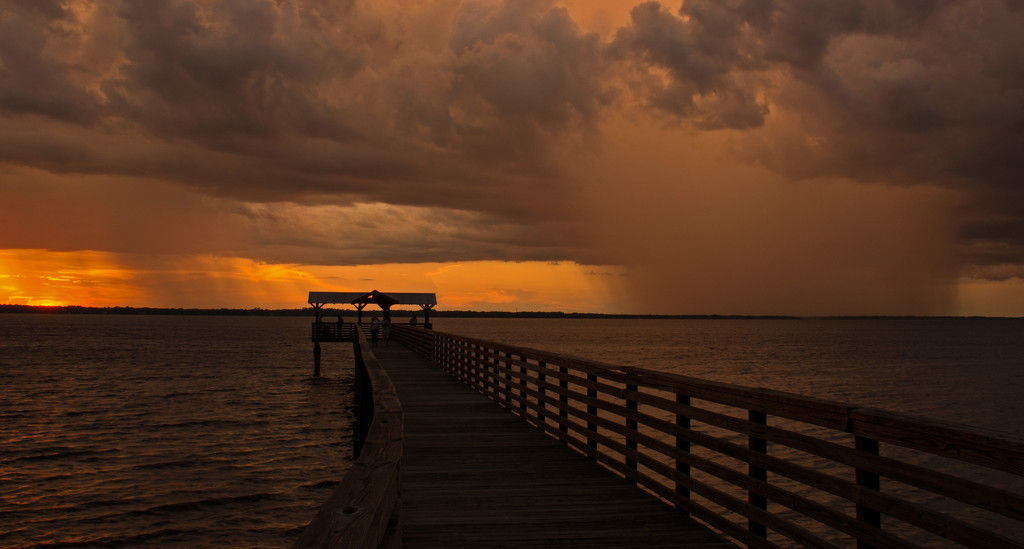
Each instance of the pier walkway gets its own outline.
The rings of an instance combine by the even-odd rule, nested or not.
[[[586,359],[397,324],[390,346],[371,346],[358,326],[354,335],[357,460],[295,544],[296,549],[478,547],[664,547],[725,548],[733,542],[760,549],[793,547],[872,548],[958,547],[1019,549],[1024,546],[1024,441],[1018,437],[829,400],[717,382],[641,368],[603,364]]]
[[[372,350],[395,386],[405,415],[404,454],[402,465],[402,548],[457,547],[645,547],[725,548],[735,546],[661,501],[566,446],[394,341],[389,346],[379,345]]]

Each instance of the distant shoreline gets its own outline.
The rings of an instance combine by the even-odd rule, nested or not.
[[[969,319],[1022,320],[1024,317],[940,316],[900,315],[835,315],[813,316],[781,315],[734,315],[714,314],[678,315],[656,314],[616,314],[596,313],[528,311],[514,312],[502,311],[431,310],[432,318],[523,318],[540,319],[544,318],[561,319],[692,319],[703,320],[726,319],[779,320],[822,319],[826,320],[857,319],[867,320],[876,319],[902,320],[913,319]],[[289,309],[176,308],[136,307],[38,306],[11,304],[0,304],[0,313],[29,314],[85,314],[231,316],[314,316],[313,307]],[[351,309],[323,308],[325,317],[336,316],[339,311],[346,317],[355,315],[356,311]],[[422,316],[419,310],[395,310],[391,314],[396,317]],[[375,310],[367,313],[374,314]]]

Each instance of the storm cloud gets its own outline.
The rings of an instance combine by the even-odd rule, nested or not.
[[[622,14],[613,28],[591,28],[585,8],[551,0],[383,2],[308,0],[11,0],[0,6],[0,131],[1,247],[167,253],[219,253],[277,262],[341,264],[481,260],[534,260],[626,265],[641,274],[623,286],[686,282],[704,288],[730,277],[734,282],[706,294],[752,299],[744,272],[771,272],[777,297],[757,310],[778,307],[815,281],[823,296],[862,284],[879,304],[924,287],[937,289],[910,299],[907,311],[949,311],[949,287],[957,277],[1002,280],[1024,275],[1024,17],[1022,4],[1009,0],[858,0],[688,0],[682,3],[606,2],[591,8]],[[795,257],[820,257],[840,248],[851,252],[829,266]],[[866,252],[884,234],[897,235],[876,255]],[[751,215],[751,199],[774,215]],[[714,248],[747,260],[724,262]],[[678,309],[695,300],[689,293],[673,301]],[[849,214],[853,204],[876,212]],[[793,269],[766,266],[788,260]],[[844,311],[845,297],[829,306]]]

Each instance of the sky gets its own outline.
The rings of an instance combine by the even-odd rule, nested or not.
[[[943,315],[1024,316],[1024,0],[694,0],[680,1],[558,0],[0,0],[0,303],[107,306],[301,308],[309,291],[437,292],[440,309],[686,314]]]

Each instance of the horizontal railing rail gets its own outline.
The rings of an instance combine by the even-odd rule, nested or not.
[[[393,328],[391,338],[401,343],[423,357],[430,359],[433,347],[433,331],[421,327],[406,325],[397,325]]]
[[[354,335],[356,414],[356,459],[338,486],[294,545],[294,549],[393,548],[401,546],[400,471],[403,454],[404,414],[392,382],[375,357],[361,330],[353,324],[344,324],[353,327]]]
[[[312,341],[316,342],[321,341],[355,341],[357,336],[357,328],[355,323],[315,322],[312,325]]]
[[[1010,435],[765,389],[750,388],[638,368],[616,366],[570,356],[403,326],[394,335],[426,358],[551,435],[715,529],[751,547],[925,547],[1018,548],[1024,545],[1024,441]]]

